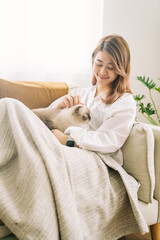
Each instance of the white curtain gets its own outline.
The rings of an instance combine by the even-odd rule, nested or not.
[[[10,80],[37,81],[65,81],[70,84],[82,85],[86,86],[90,84],[91,68],[91,54],[102,35],[102,12],[103,0],[19,0],[0,0],[0,78],[4,78]]]

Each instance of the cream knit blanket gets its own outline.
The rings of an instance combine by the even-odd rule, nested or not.
[[[138,207],[137,193],[138,185],[136,181],[129,175],[124,170],[119,164],[108,155],[97,154],[93,152],[75,148],[71,148],[61,145],[51,132],[30,110],[17,100],[7,98],[0,100],[0,218],[5,224],[19,239],[51,240],[115,240],[124,235],[134,232],[139,232],[144,233],[149,230]]]

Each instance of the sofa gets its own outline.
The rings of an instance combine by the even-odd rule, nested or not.
[[[155,126],[148,124],[140,122],[136,122],[133,126],[130,134],[122,148],[123,156],[124,160],[123,164],[123,168],[138,181],[140,186],[138,192],[138,196],[139,206],[144,218],[150,229],[152,240],[160,240],[160,127]],[[11,81],[0,79],[0,98],[9,97],[14,98],[24,103],[28,108],[32,109],[42,107],[46,107],[52,103],[56,99],[68,93],[69,89],[68,85],[64,82],[35,82],[15,81]],[[0,239],[11,234],[11,233],[0,219]]]

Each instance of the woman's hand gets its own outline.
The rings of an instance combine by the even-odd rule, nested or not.
[[[78,95],[74,95],[74,96],[70,94],[69,94],[65,96],[64,96],[60,102],[58,103],[57,107],[62,108],[66,108],[66,107],[68,108],[73,106],[74,105],[80,104],[80,96]]]
[[[59,141],[61,144],[66,145],[66,142],[68,138],[68,136],[64,134],[64,133],[57,129],[52,129],[51,131]]]
[[[68,135],[65,135],[64,133],[57,129],[52,129],[51,131],[59,141],[61,144],[66,145],[66,141],[68,140]],[[75,141],[74,147],[80,148],[79,147],[76,143]]]

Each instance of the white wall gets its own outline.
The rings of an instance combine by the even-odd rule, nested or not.
[[[90,85],[91,77],[91,55],[97,42],[101,38],[102,30],[102,6],[103,0],[38,0],[0,0],[0,31],[1,35],[0,40],[0,78],[11,80],[40,81],[65,81],[69,84],[75,84],[85,86]]]
[[[131,85],[134,94],[143,93],[148,94],[147,89],[135,79],[137,75],[145,75],[150,77],[160,85],[160,81],[156,80],[160,77],[160,0],[66,0],[8,0],[0,1],[0,31],[1,35],[0,42],[0,78],[11,80],[40,81],[65,81],[69,84],[73,84],[83,86],[90,86],[91,76],[91,55],[97,43],[102,36],[113,33],[122,34],[129,44],[131,51],[132,68],[131,69]],[[160,96],[158,93],[154,95],[157,103],[160,109]]]
[[[104,0],[103,17],[103,35],[108,35],[114,33],[122,35],[126,40],[130,46],[131,54],[131,84],[132,90],[134,94],[143,94],[148,95],[148,91],[143,85],[143,84],[136,80],[136,76],[145,76],[150,78],[157,82],[157,86],[160,86],[160,81],[157,79],[160,78],[160,0]],[[160,111],[160,94],[154,91],[154,97],[158,106]],[[138,113],[138,119],[142,121],[146,120]],[[146,102],[149,100],[146,98]]]

